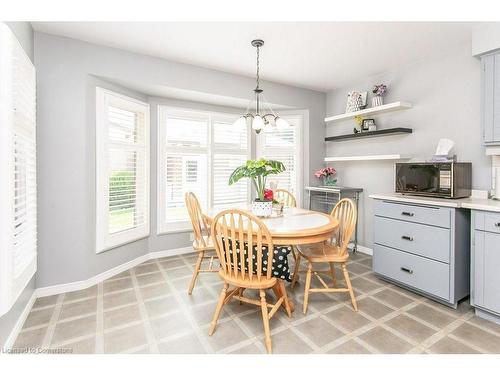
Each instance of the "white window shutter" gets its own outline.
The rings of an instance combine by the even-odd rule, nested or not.
[[[234,169],[244,164],[249,157],[249,135],[247,129],[239,129],[234,126],[235,117],[229,117],[213,116],[211,121],[213,132],[213,150],[212,154],[213,192],[212,207],[234,207],[248,203],[249,193],[249,183],[246,178],[233,185],[228,184],[229,178]]]
[[[286,170],[278,175],[270,175],[267,179],[268,183],[273,182],[277,183],[278,188],[288,190],[297,197],[297,202],[300,206],[302,189],[302,164],[303,160],[301,139],[303,123],[303,115],[287,115],[281,112],[280,117],[289,122],[291,126],[282,130],[275,129],[271,132],[267,133],[263,132],[257,136],[257,158],[263,158],[280,161],[284,164]]]
[[[36,271],[37,264],[37,225],[36,220],[37,212],[36,189],[36,83],[35,68],[19,43],[8,27],[3,22],[0,26],[0,170],[0,239],[0,315],[7,313]]]
[[[189,191],[195,193],[203,209],[216,206],[221,207],[233,206],[248,203],[250,191],[248,181],[241,181],[232,186],[228,185],[229,176],[235,168],[245,163],[250,157],[250,136],[249,129],[238,129],[233,125],[238,115],[200,111],[159,106],[158,139],[159,144],[158,159],[158,233],[190,230],[191,226],[184,201],[184,194]]]
[[[134,241],[149,235],[149,105],[134,99],[97,87],[96,92],[96,210],[96,251],[99,252]]]

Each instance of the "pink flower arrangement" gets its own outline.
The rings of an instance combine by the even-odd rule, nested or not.
[[[384,84],[378,84],[380,85],[375,85],[372,90],[372,94],[373,93],[378,96],[383,96],[385,95],[387,90],[387,86]]]
[[[318,170],[314,174],[316,178],[323,178],[336,175],[337,171],[332,167],[326,167]]]

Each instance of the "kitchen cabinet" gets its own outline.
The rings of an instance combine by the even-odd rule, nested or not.
[[[472,266],[471,281],[472,287],[471,302],[475,307],[478,315],[500,323],[500,214],[496,213],[480,211],[473,211],[472,215],[473,219],[472,234]]]
[[[483,143],[486,145],[500,145],[500,53],[486,55],[481,57],[481,110],[483,137]]]
[[[374,199],[374,229],[373,270],[379,276],[449,306],[456,308],[459,301],[469,295],[470,287],[470,211],[464,209],[434,205],[410,203],[380,199]]]

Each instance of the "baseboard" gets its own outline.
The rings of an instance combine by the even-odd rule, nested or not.
[[[47,287],[39,288],[35,290],[36,297],[42,297],[75,291],[85,289],[97,284],[105,280],[140,264],[148,260],[194,252],[192,247],[184,247],[175,249],[153,252],[145,254],[139,257],[85,280],[64,284],[60,284]]]
[[[3,346],[3,350],[8,350],[12,348],[17,338],[17,337],[21,330],[37,298],[36,293],[36,289],[32,294],[26,305],[17,320],[15,324]]]
[[[365,254],[373,256],[373,249],[371,248],[366,247],[359,245],[357,247],[357,251],[358,251]]]
[[[148,260],[190,253],[194,251],[192,247],[179,248],[148,253],[116,267],[95,276],[89,279],[65,284],[61,284],[42,288],[35,289],[30,299],[23,310],[9,336],[4,344],[3,348],[7,350],[12,348],[37,298],[84,289],[88,288],[131,268],[136,266]]]

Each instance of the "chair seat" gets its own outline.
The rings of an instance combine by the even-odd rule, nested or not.
[[[211,237],[207,236],[202,236],[204,241],[193,241],[192,245],[194,249],[198,251],[202,251],[215,250],[215,248]],[[205,246],[203,246],[203,242],[207,245]]]
[[[253,276],[251,281],[247,274],[243,277],[239,276],[237,277],[225,275],[222,269],[219,273],[220,277],[229,284],[238,287],[249,289],[265,289],[273,287],[277,283],[277,279],[275,278],[266,279],[263,275],[259,281],[256,275]]]
[[[300,254],[309,261],[314,263],[317,262],[345,262],[349,257],[349,253],[346,251],[344,255],[340,255],[340,248],[337,246],[331,245],[327,243],[317,243],[319,244],[304,245],[296,246]]]

